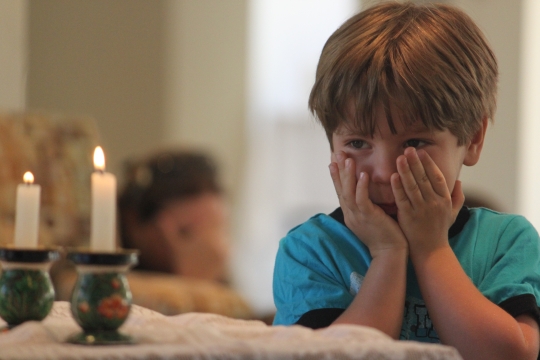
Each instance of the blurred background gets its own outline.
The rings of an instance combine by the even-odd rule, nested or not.
[[[338,206],[328,172],[329,148],[323,131],[307,111],[307,101],[319,54],[326,39],[341,23],[368,3],[353,0],[0,0],[0,108],[2,112],[43,111],[94,118],[109,171],[116,174],[122,184],[122,164],[127,158],[170,146],[194,147],[210,152],[218,161],[232,215],[233,241],[232,284],[259,313],[273,312],[271,285],[274,258],[280,238],[292,227],[318,212],[329,212]],[[476,167],[463,169],[464,190],[481,197],[503,211],[522,213],[540,227],[540,173],[538,163],[540,140],[540,69],[540,2],[533,0],[446,0],[466,10],[484,31],[498,57],[500,69],[499,103],[494,126],[490,127],[481,161]]]

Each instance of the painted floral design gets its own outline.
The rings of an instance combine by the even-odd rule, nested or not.
[[[113,289],[119,289],[121,285],[120,281],[118,279],[114,278],[111,281],[111,285]]]
[[[98,273],[83,273],[79,274],[72,296],[72,313],[75,320],[85,331],[106,330],[115,330],[127,319],[131,306],[131,293],[126,279],[124,273],[112,272],[100,272]]]
[[[129,311],[129,307],[127,301],[123,297],[118,294],[113,294],[112,296],[102,299],[97,309],[98,313],[105,317],[109,319],[115,318],[119,319],[123,319],[127,317]]]
[[[88,302],[84,301],[80,303],[79,303],[78,307],[79,311],[83,313],[87,313],[90,309]]]
[[[54,300],[54,289],[49,275],[47,271],[38,270],[16,269],[12,269],[3,271],[0,277],[0,317],[7,322],[10,326],[14,326],[26,321],[32,320],[39,321],[45,318],[51,310]]]

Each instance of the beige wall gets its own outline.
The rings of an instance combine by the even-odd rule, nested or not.
[[[27,58],[27,1],[12,1],[2,0],[0,3],[0,111],[20,111],[24,109],[25,103],[25,85]]]
[[[165,117],[164,142],[208,149],[220,162],[224,182],[231,198],[235,198],[242,171],[245,147],[245,113],[246,41],[247,0],[222,1],[218,0],[166,1],[166,48]]]
[[[540,181],[540,141],[540,124],[539,120],[540,108],[540,67],[540,21],[540,2],[536,0],[522,0],[521,36],[520,87],[520,95],[519,100],[520,104],[519,143],[515,146],[519,148],[517,159],[518,163],[517,199],[519,212],[523,214],[540,230],[540,210],[538,206],[540,199],[540,189],[538,185]]]
[[[245,42],[245,23],[246,1],[195,0],[92,0],[30,0],[30,70],[28,94],[28,108],[73,114],[86,114],[95,118],[101,135],[110,171],[121,176],[121,162],[128,156],[143,154],[154,149],[170,145],[194,146],[209,149],[219,160],[227,187],[233,196],[243,147]]]
[[[486,141],[480,161],[476,166],[463,169],[461,178],[464,184],[464,189],[483,195],[504,211],[518,212],[516,199],[518,178],[518,126],[519,122],[520,42],[521,35],[520,31],[521,1],[495,0],[455,0],[450,2],[459,6],[471,16],[485,33],[496,54],[498,60],[500,73],[498,104],[494,125],[488,129]]]
[[[163,109],[164,78],[163,69],[164,50],[162,21],[164,12],[163,1],[129,0],[51,0],[45,1],[29,0],[29,42],[30,48],[28,90],[28,109],[33,110],[44,110],[61,113],[90,115],[96,120],[106,154],[108,170],[118,174],[121,162],[126,156],[152,148],[162,140],[164,130]]]

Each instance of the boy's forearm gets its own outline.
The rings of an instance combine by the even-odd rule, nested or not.
[[[436,250],[430,254],[412,255],[411,259],[415,268],[421,291],[433,323],[442,343],[456,347],[465,359],[536,359],[538,355],[538,334],[537,327],[531,331],[522,328],[522,324],[501,308],[484,297],[471,281],[463,270],[450,246]]]
[[[358,294],[346,311],[332,324],[355,324],[373,327],[382,331],[393,338],[398,339],[400,334],[403,318],[404,305],[406,288],[406,275],[408,256],[407,248],[399,250],[390,250],[386,253],[380,254],[373,259]]]

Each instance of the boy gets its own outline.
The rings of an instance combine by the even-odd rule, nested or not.
[[[488,122],[495,112],[497,77],[496,60],[481,32],[466,14],[450,6],[388,3],[372,7],[352,17],[329,38],[322,52],[309,105],[325,129],[332,151],[330,171],[341,207],[329,215],[319,214],[292,230],[280,243],[274,274],[274,297],[277,309],[274,324],[298,324],[315,328],[344,323],[372,326],[395,338],[442,343],[456,347],[465,359],[536,359],[539,351],[540,241],[537,231],[523,217],[499,213],[481,208],[469,209],[463,206],[464,198],[459,179],[461,165],[473,166],[479,159]]]

